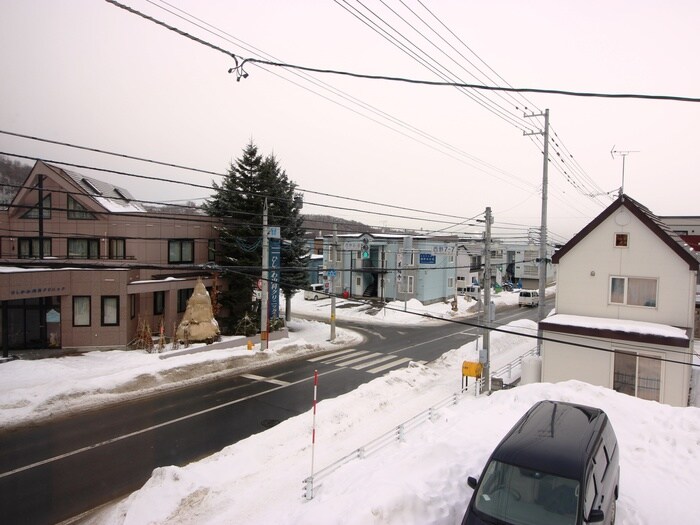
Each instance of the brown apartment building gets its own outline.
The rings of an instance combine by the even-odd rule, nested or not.
[[[61,348],[65,350],[107,349],[124,348],[135,338],[140,320],[146,321],[157,332],[162,320],[166,335],[171,334],[184,313],[187,301],[199,277],[209,289],[218,286],[214,273],[207,269],[207,263],[213,263],[217,239],[216,219],[193,212],[186,214],[164,214],[148,211],[123,188],[42,162],[38,160],[7,210],[0,210],[0,315],[1,347],[19,355],[23,349]]]

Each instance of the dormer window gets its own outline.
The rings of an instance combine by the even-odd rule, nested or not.
[[[114,188],[113,190],[116,195],[120,198],[126,201],[128,201],[129,200],[119,188]]]
[[[615,236],[615,247],[626,248],[628,247],[629,239],[629,234],[627,233],[616,233]]]
[[[97,188],[89,179],[85,178],[82,179],[83,184],[89,188],[95,195],[102,195],[102,192],[99,190]]]

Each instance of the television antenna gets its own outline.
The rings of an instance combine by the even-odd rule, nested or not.
[[[619,190],[619,196],[621,196],[624,192],[625,163],[626,158],[629,154],[634,153],[641,152],[638,150],[615,150],[615,146],[614,144],[610,152],[614,161],[616,155],[622,157],[623,161],[622,166],[622,177],[621,186]]]

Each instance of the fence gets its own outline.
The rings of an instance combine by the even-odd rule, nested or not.
[[[320,481],[347,463],[353,460],[366,458],[390,444],[405,441],[406,434],[426,422],[434,420],[439,410],[447,406],[457,405],[465,393],[471,391],[476,395],[483,389],[483,379],[442,400],[433,406],[395,427],[389,431],[348,454],[303,480],[303,497],[308,500],[313,499],[315,490],[321,487]],[[492,372],[490,376],[503,377],[505,373],[508,378],[508,382],[512,383],[513,371],[522,365],[523,358],[535,354],[534,348],[507,364]]]
[[[319,482],[344,465],[352,460],[365,458],[393,443],[405,441],[406,434],[428,421],[432,421],[436,417],[438,410],[450,405],[456,405],[462,397],[463,393],[476,388],[476,382],[468,388],[454,394],[385,433],[308,477],[303,482],[303,497],[308,500],[313,499],[315,490],[321,486]]]

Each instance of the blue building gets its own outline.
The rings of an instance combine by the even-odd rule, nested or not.
[[[425,236],[408,236],[392,234],[379,234],[359,233],[338,235],[335,256],[332,258],[333,238],[327,236],[324,243],[323,264],[326,270],[326,277],[333,280],[333,291],[340,296],[345,292],[350,296],[372,298],[384,301],[418,299],[423,305],[452,299],[455,294],[456,270],[455,254],[456,244],[454,238],[445,239]]]

